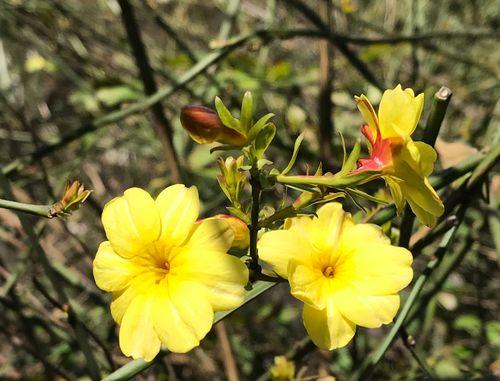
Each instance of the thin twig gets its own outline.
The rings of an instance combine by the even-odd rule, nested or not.
[[[146,95],[151,95],[157,92],[158,90],[149,61],[149,58],[138,27],[133,8],[130,4],[128,0],[118,0],[121,10],[121,14],[124,26],[126,30],[129,42],[133,52],[137,67],[138,67]],[[172,141],[172,127],[169,122],[164,113],[160,102],[156,102],[151,107],[155,123],[154,124],[155,130],[164,150],[166,162],[169,168],[172,181],[177,183],[181,181],[180,165]]]
[[[225,324],[223,320],[215,325],[215,330],[222,354],[222,361],[224,365],[226,376],[228,381],[239,381],[239,376],[238,371],[234,357],[231,348]]]
[[[326,40],[319,40],[320,67],[319,84],[318,107],[319,130],[318,139],[320,150],[320,161],[330,169],[333,167],[333,138],[334,134],[333,111],[333,104],[331,100],[331,96],[333,87],[333,51],[331,51],[329,42]],[[331,20],[332,16],[331,2],[327,1],[320,1],[318,5],[320,14],[324,14],[326,18],[325,24],[330,28],[332,28]]]

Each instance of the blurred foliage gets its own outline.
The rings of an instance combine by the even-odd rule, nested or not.
[[[0,0],[0,159],[3,166],[59,141],[94,119],[144,99],[143,88],[115,0],[78,1]],[[351,50],[386,88],[400,83],[426,93],[425,117],[433,94],[443,84],[452,89],[454,94],[437,145],[440,169],[451,165],[500,140],[500,88],[499,3],[494,0],[383,0],[332,0],[331,27],[341,36],[377,39],[398,36],[436,36],[399,43],[350,43]],[[128,361],[119,354],[115,327],[109,312],[109,302],[93,283],[91,264],[98,243],[104,239],[99,217],[104,203],[130,186],[141,186],[154,194],[170,183],[171,163],[165,161],[163,149],[155,133],[153,115],[146,111],[79,136],[76,140],[38,158],[10,176],[18,201],[49,204],[56,200],[67,179],[80,179],[92,192],[85,207],[66,220],[31,221],[58,277],[64,281],[79,313],[92,335],[92,348],[105,374]],[[179,124],[180,108],[186,104],[201,104],[212,107],[216,94],[235,112],[245,90],[252,90],[257,115],[275,112],[276,140],[266,157],[283,168],[287,163],[296,137],[303,131],[305,138],[296,166],[312,173],[320,160],[318,105],[320,78],[318,39],[309,37],[280,38],[276,33],[244,43],[160,103],[173,128],[172,136],[184,183],[198,185],[206,216],[225,212],[225,198],[217,184],[217,154],[210,155],[210,146],[194,144]],[[489,201],[474,199],[446,260],[452,260],[457,253],[465,252],[439,292],[408,329],[415,336],[416,346],[438,378],[451,380],[494,379],[500,375],[500,344],[498,259],[500,175],[491,176]],[[50,297],[52,292],[14,214],[0,208],[0,378],[36,380],[66,378],[74,381],[85,374],[84,360],[68,330],[68,315]],[[172,0],[133,0],[136,16],[159,88],[174,86],[181,76],[208,53],[220,49],[234,37],[262,28],[280,30],[316,28],[291,1],[259,0],[228,1]],[[285,285],[279,285],[256,303],[247,304],[224,322],[241,380],[255,380],[274,365],[292,369],[289,363],[274,361],[305,336],[297,301],[291,298]],[[355,69],[340,49],[332,49],[330,67],[333,77],[331,116],[335,130],[342,133],[350,150],[358,138],[361,121],[352,96],[363,92],[377,102],[382,92]],[[295,378],[347,380],[364,357],[379,344],[388,327],[375,330],[360,329],[349,347],[329,353],[311,349],[294,360]],[[199,348],[188,354],[172,354],[160,359],[137,379],[176,380],[226,380],[225,360],[213,331]],[[379,380],[422,379],[422,372],[399,340],[392,346],[373,378]],[[415,271],[421,270],[437,246],[431,244],[415,262]],[[335,133],[333,166],[340,166],[342,159],[341,141]],[[308,7],[317,12],[321,0],[307,1]],[[292,201],[294,195],[281,192],[276,196]],[[227,13],[235,4],[237,11],[232,18]]]

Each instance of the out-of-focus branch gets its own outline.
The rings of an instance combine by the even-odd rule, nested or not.
[[[222,354],[222,361],[224,365],[226,376],[228,381],[239,381],[239,376],[238,371],[234,357],[231,348],[230,343],[225,325],[223,321],[222,321],[215,325],[215,330]]]
[[[128,39],[133,52],[137,67],[138,67],[146,95],[151,95],[157,92],[158,90],[150,64],[148,56],[138,27],[133,8],[130,4],[128,0],[118,0],[121,10],[121,15]],[[154,128],[164,150],[166,162],[169,168],[171,177],[174,182],[181,182],[180,165],[172,141],[172,127],[165,115],[163,111],[161,103],[157,102],[151,106],[154,122]]]
[[[126,108],[106,114],[91,121],[86,122],[74,130],[63,135],[58,142],[43,146],[37,149],[26,158],[14,160],[2,167],[3,173],[7,175],[22,168],[26,164],[31,164],[44,157],[62,148],[85,135],[98,129],[121,121],[133,115],[145,112],[155,104],[171,96],[178,90],[184,87],[199,75],[205,72],[212,65],[222,59],[235,50],[257,38],[266,41],[273,39],[279,39],[283,40],[301,37],[318,38],[325,38],[334,41],[338,40],[347,43],[359,43],[360,39],[343,36],[326,31],[306,29],[258,29],[253,32],[231,39],[228,43],[202,58],[190,69],[181,76],[176,84],[162,88],[142,101],[137,102]],[[483,36],[479,35],[473,38],[493,38],[496,34],[488,33]],[[408,42],[408,36],[395,42]],[[387,43],[387,41],[377,40],[377,43]]]
[[[347,44],[346,39],[336,38],[329,38],[330,42],[335,45],[356,70],[370,83],[380,89],[384,88],[383,84],[379,81],[364,62],[358,58],[358,57]],[[300,0],[289,0],[288,3],[299,11],[313,24],[321,31],[330,35],[333,37],[334,35],[328,27],[314,11],[306,4]]]
[[[320,149],[320,159],[330,170],[333,164],[333,132],[334,128],[333,119],[333,104],[331,100],[331,96],[333,85],[333,52],[330,48],[330,43],[326,40],[319,40],[320,70],[318,104],[318,110],[319,128],[318,141]],[[324,14],[326,18],[326,25],[331,26],[332,10],[331,3],[326,1],[320,1],[318,5],[320,14]]]

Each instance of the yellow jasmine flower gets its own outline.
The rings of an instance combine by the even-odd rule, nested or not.
[[[303,317],[305,327],[313,342],[320,348],[330,350],[344,346],[352,339],[357,325],[370,328],[375,328],[392,321],[399,307],[399,299],[398,292],[409,284],[412,278],[412,255],[407,249],[390,245],[390,241],[381,231],[380,227],[372,224],[354,224],[350,214],[344,212],[340,203],[327,203],[317,211],[317,217],[303,217],[293,218],[287,221],[283,230],[270,231],[263,234],[258,244],[259,256],[280,276],[289,280],[292,295],[304,302]]]
[[[362,128],[362,132],[369,142],[370,158],[360,160],[360,167],[355,171],[370,170],[380,170],[390,190],[398,211],[402,211],[406,199],[418,219],[424,224],[431,227],[435,225],[437,218],[444,212],[444,207],[438,195],[429,183],[428,176],[432,173],[437,155],[434,149],[426,143],[412,141],[411,136],[417,125],[422,111],[424,99],[423,94],[415,96],[412,89],[402,89],[399,84],[396,88],[384,92],[380,104],[377,116],[372,105],[365,95],[355,97],[358,107],[367,123]]]
[[[226,253],[232,243],[234,234],[228,223],[220,219],[211,219],[196,223],[201,208],[196,187],[187,188],[180,183],[164,189],[155,200],[144,190],[137,188],[126,189],[123,196],[115,198],[106,204],[102,216],[102,221],[108,240],[100,244],[93,266],[94,277],[99,288],[112,293],[111,314],[119,326],[119,345],[125,355],[150,361],[156,356],[162,343],[172,352],[186,352],[197,346],[209,331],[213,323],[214,311],[233,309],[242,303],[245,285],[248,281],[248,270],[240,260]]]

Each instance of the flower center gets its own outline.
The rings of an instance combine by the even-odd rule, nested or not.
[[[162,268],[161,266],[161,271],[166,273],[164,274],[167,274],[170,270],[170,263],[167,261],[166,260],[163,264]]]
[[[333,278],[333,277],[335,273],[334,268],[332,266],[328,266],[324,268],[323,271],[324,276],[328,278]]]

